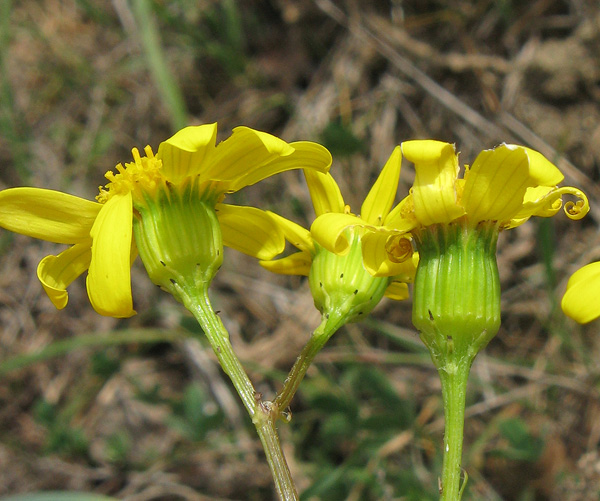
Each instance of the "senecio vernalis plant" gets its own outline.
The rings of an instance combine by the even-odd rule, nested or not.
[[[451,144],[430,140],[407,141],[395,148],[356,215],[351,212],[329,170],[332,159],[325,147],[311,142],[287,143],[269,134],[238,126],[229,138],[216,145],[217,125],[213,124],[185,128],[160,145],[156,154],[147,146],[143,153],[133,149],[133,161],[106,174],[108,181],[94,202],[52,190],[22,187],[0,191],[0,228],[70,246],[59,254],[43,258],[36,273],[51,301],[60,309],[68,304],[67,286],[87,270],[87,292],[93,308],[102,315],[128,317],[135,314],[131,291],[130,268],[138,253],[152,281],[180,301],[198,320],[222,367],[231,380],[260,437],[280,500],[299,499],[277,435],[276,421],[289,415],[286,411],[315,355],[342,325],[365,318],[384,296],[400,301],[409,297],[408,284],[413,282],[413,322],[430,354],[441,380],[446,421],[440,496],[444,501],[460,500],[465,485],[461,468],[466,388],[470,368],[477,353],[497,334],[500,324],[500,290],[495,250],[499,232],[525,223],[531,216],[552,217],[563,207],[562,196],[571,194],[576,200],[563,204],[568,218],[580,219],[590,210],[586,195],[576,188],[556,186],[564,179],[559,170],[541,154],[528,148],[506,144],[481,152],[461,176],[457,153]],[[228,334],[212,307],[207,291],[223,260],[223,244],[257,258],[263,267],[276,273],[308,276],[309,287],[322,319],[304,347],[277,396],[267,401],[258,394],[230,344]],[[268,210],[223,204],[225,196],[277,173],[292,169],[303,169],[316,217],[309,230]],[[597,300],[580,301],[584,286],[598,292],[598,262],[580,270],[571,279],[562,305],[566,313],[582,323],[600,316]],[[403,157],[415,165],[415,179],[409,194],[394,206]],[[298,251],[279,259],[287,241]]]

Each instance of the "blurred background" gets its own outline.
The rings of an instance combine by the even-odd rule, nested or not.
[[[288,141],[305,139],[323,142],[335,155],[332,170],[348,203],[356,210],[395,145],[406,139],[431,138],[456,143],[463,163],[471,163],[479,151],[507,141],[538,149],[561,168],[568,184],[584,188],[595,208],[585,220],[572,223],[561,213],[549,220],[534,220],[501,236],[498,253],[502,285],[503,323],[498,335],[475,361],[468,393],[464,462],[469,478],[464,500],[598,500],[600,493],[599,322],[582,327],[563,317],[558,304],[570,273],[600,256],[600,171],[600,5],[592,0],[359,1],[347,0],[194,1],[190,0],[1,0],[0,5],[0,189],[21,185],[51,188],[93,199],[106,171],[131,158],[131,147],[157,146],[182,126],[218,121],[222,140],[239,124],[276,134]],[[136,316],[125,321],[101,317],[89,306],[83,278],[71,285],[68,308],[57,312],[43,292],[34,272],[41,257],[60,252],[59,246],[0,231],[0,495],[39,490],[84,490],[128,500],[273,500],[270,474],[253,428],[207,346],[188,340],[197,327],[183,307],[150,283],[138,259],[132,272]],[[443,412],[438,377],[410,322],[411,303],[384,300],[368,320],[342,328],[318,357],[292,404],[292,421],[279,427],[293,475],[305,500],[436,500],[442,453]],[[213,300],[252,379],[265,398],[273,396],[318,320],[305,279],[270,275],[250,259],[231,250],[212,288]],[[244,190],[228,200],[269,208],[306,226],[314,216],[302,175],[291,171]],[[411,165],[404,165],[398,196],[406,194],[414,175]]]

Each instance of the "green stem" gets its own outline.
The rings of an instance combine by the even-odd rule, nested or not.
[[[241,363],[235,354],[229,339],[229,334],[216,314],[213,309],[208,296],[207,288],[199,287],[192,293],[181,294],[184,306],[193,314],[201,326],[213,349],[225,373],[229,376],[249,415],[253,417],[255,412],[256,404],[255,390]]]
[[[260,402],[258,406],[253,422],[259,436],[269,464],[279,498],[284,501],[293,501],[300,500],[284,455],[281,446],[275,423],[278,412],[269,402]]]
[[[280,412],[287,409],[307,371],[315,357],[331,337],[345,322],[345,316],[335,315],[331,314],[329,315],[324,315],[321,323],[315,330],[301,352],[289,373],[284,383],[283,387],[277,395],[274,401],[275,408]]]
[[[457,501],[461,499],[464,482],[461,483],[462,473],[462,456],[466,390],[472,359],[464,358],[459,360],[450,360],[444,365],[438,368],[441,381],[444,407],[445,411],[444,453],[440,500],[445,501]]]
[[[261,441],[272,474],[279,499],[283,501],[294,501],[299,499],[285,458],[282,449],[274,422],[278,413],[272,413],[272,403],[261,401],[241,363],[235,354],[229,339],[229,334],[212,308],[206,287],[195,287],[192,293],[179,289],[178,294],[186,308],[193,314],[200,324],[214,351],[221,366],[232,382],[254,424]]]

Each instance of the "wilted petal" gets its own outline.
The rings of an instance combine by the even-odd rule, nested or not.
[[[70,247],[57,256],[51,255],[47,256],[40,261],[37,270],[38,277],[45,291],[57,309],[62,309],[67,305],[68,299],[67,287],[89,267],[91,258],[91,238],[86,242],[80,243]]]
[[[90,230],[102,206],[101,204],[57,191],[35,188],[19,187],[0,191],[0,226],[8,230],[35,238],[57,243],[72,244],[88,240]]]
[[[384,219],[389,213],[394,201],[396,194],[400,175],[402,155],[401,148],[397,146],[383,168],[380,174],[368,194],[361,208],[361,218],[371,224],[378,225],[382,225]]]
[[[235,206],[224,204],[217,204],[216,210],[222,233],[223,243],[229,247],[262,260],[268,260],[283,252],[285,245],[284,234],[274,219],[269,213],[253,207]]]
[[[130,317],[136,313],[133,309],[130,278],[132,235],[132,196],[129,191],[126,195],[116,195],[109,199],[100,212],[90,233],[93,241],[92,246],[92,254],[87,281],[87,292],[93,307],[100,314],[119,318]]]
[[[438,223],[448,223],[464,215],[465,211],[457,202],[456,182],[459,169],[457,156],[453,145],[439,141],[429,140],[414,140],[401,143],[402,154],[408,160],[414,163],[416,173],[412,193],[416,218],[422,226],[427,226]]]
[[[211,154],[214,153],[217,134],[217,123],[187,127],[179,131],[169,139],[159,145],[157,156],[163,163],[162,172],[169,181],[176,184],[182,181],[185,177],[198,174],[210,165]]]
[[[316,170],[304,170],[304,172],[315,213],[317,217],[323,214],[331,212],[338,213],[344,213],[345,204],[338,185],[330,173],[323,173]]]
[[[583,267],[574,273],[568,281],[566,293],[563,297],[561,305],[565,314],[580,323],[587,323],[600,317],[600,262],[595,262]]]

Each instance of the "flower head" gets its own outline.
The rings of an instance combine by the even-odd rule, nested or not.
[[[117,173],[107,172],[108,185],[101,187],[96,203],[56,191],[32,188],[14,188],[0,192],[0,227],[47,241],[72,245],[57,256],[46,256],[38,265],[38,277],[56,308],[66,307],[68,298],[66,287],[87,269],[87,291],[94,309],[103,315],[125,317],[135,314],[131,297],[130,266],[138,253],[133,237],[134,222],[142,219],[143,212],[153,217],[152,207],[174,199],[182,201],[179,206],[185,212],[186,200],[193,200],[214,211],[218,206],[222,225],[222,239],[225,244],[264,259],[281,252],[284,244],[283,236],[271,219],[260,211],[221,204],[224,196],[279,172],[297,168],[306,168],[327,171],[331,162],[330,152],[318,144],[307,142],[287,143],[271,135],[245,127],[234,128],[232,136],[216,145],[217,124],[186,127],[160,145],[156,156],[150,147],[146,147],[143,158],[137,149],[133,150],[133,162],[116,166]],[[249,225],[257,230],[251,237],[239,231]],[[193,220],[195,216],[188,211],[181,217]],[[175,230],[171,235],[175,240],[180,237]]]
[[[324,313],[336,309],[347,300],[348,311],[354,311],[349,317],[366,314],[378,303],[382,295],[399,300],[408,298],[408,284],[414,278],[417,256],[413,255],[412,246],[408,237],[397,237],[394,253],[388,254],[379,247],[381,240],[378,235],[365,232],[362,227],[370,225],[379,226],[387,215],[394,201],[400,172],[399,148],[384,167],[361,207],[361,216],[354,216],[344,201],[337,183],[330,174],[304,170],[317,218],[310,231],[274,213],[270,213],[282,230],[286,238],[299,251],[281,259],[260,261],[263,267],[277,273],[308,276],[316,306]],[[360,222],[347,227],[336,251],[332,252],[319,244],[319,235],[326,235],[349,219]],[[319,226],[317,222],[322,215],[330,216],[333,227]],[[376,289],[378,293],[372,293],[370,288]]]

